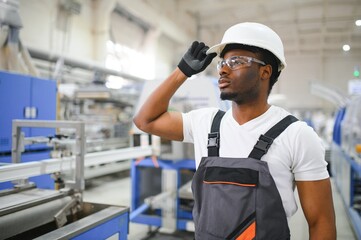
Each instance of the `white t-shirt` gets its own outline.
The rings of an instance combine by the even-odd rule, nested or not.
[[[327,163],[324,157],[325,151],[321,140],[311,127],[304,122],[298,121],[291,125],[275,139],[267,153],[261,160],[268,163],[269,169],[281,196],[287,217],[291,217],[297,210],[297,206],[294,194],[295,181],[308,181],[325,179],[329,177],[327,170]],[[272,127],[290,113],[279,107],[271,106],[264,114],[241,125],[236,122],[232,115],[232,109],[228,110],[222,119],[220,127],[220,144],[219,157],[247,158],[260,135],[265,133]],[[183,113],[183,126],[184,142],[194,143],[196,167],[198,167],[202,157],[208,156],[208,152],[207,147],[208,137],[213,119],[218,110],[217,108],[205,108]]]

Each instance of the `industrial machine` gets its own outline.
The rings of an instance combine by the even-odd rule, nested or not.
[[[132,195],[130,221],[156,227],[160,232],[171,233],[179,230],[194,231],[194,226],[192,214],[193,202],[193,198],[191,190],[191,182],[195,169],[193,145],[168,140],[146,134],[138,129],[134,125],[133,134],[133,140],[134,146],[152,146],[152,154],[147,157],[139,158],[132,161],[131,173],[132,181]],[[216,79],[204,76],[198,76],[190,79],[179,89],[171,100],[169,109],[184,112],[203,107],[215,107],[226,110],[230,107],[230,102],[219,100],[219,92]],[[158,81],[150,81],[145,84],[137,107],[139,108],[149,95],[160,82]]]
[[[361,151],[360,147],[361,143],[361,114],[360,103],[361,97],[360,96],[352,98],[345,106],[338,109],[335,119],[333,142],[331,146],[331,168],[333,177],[340,193],[349,216],[351,224],[358,239],[361,239],[361,169]]]
[[[351,224],[358,239],[361,239],[361,152],[361,98],[359,89],[360,79],[352,80],[352,84],[358,83],[352,88],[356,91],[349,91],[349,95],[347,96],[337,89],[315,82],[310,85],[312,94],[319,96],[329,101],[335,105],[336,110],[334,116],[334,122],[332,140],[330,144],[330,161],[329,163],[332,176],[339,191],[348,214]]]
[[[71,96],[65,96],[61,93],[60,102],[60,119],[76,121],[83,121],[85,124],[85,132],[87,137],[86,146],[87,153],[99,153],[127,148],[130,146],[130,140],[129,133],[131,125],[133,113],[133,103],[135,97],[131,94],[124,94],[107,88],[102,84],[96,84],[92,83],[87,86],[78,87]],[[86,167],[85,172],[85,178],[88,179],[130,169],[130,159],[119,161],[115,161],[111,163],[103,164],[93,164],[90,168]],[[69,130],[66,135],[73,134]]]
[[[193,198],[191,191],[190,185],[195,169],[194,159],[185,159],[178,161],[159,159],[153,156],[148,158],[133,161],[131,170],[132,182],[132,211],[130,217],[132,222],[153,226],[160,228],[162,232],[171,233],[177,230],[181,230],[194,231],[194,225],[192,216]]]
[[[89,156],[101,155],[106,156],[98,161],[91,161],[91,165],[86,162],[84,178],[88,179],[130,169],[130,159],[114,159],[111,151],[115,151],[115,156],[119,156],[118,150],[125,149],[130,146],[129,133],[134,106],[138,98],[138,92],[144,80],[123,72],[105,67],[101,63],[75,59],[62,52],[58,53],[25,47],[20,38],[20,31],[23,26],[19,10],[20,4],[18,0],[0,1],[0,109],[3,110],[0,116],[0,164],[11,164],[11,123],[13,119],[52,120],[60,120],[81,121],[85,122],[85,133],[87,137],[86,146],[87,153],[93,153]],[[32,146],[26,146],[20,162],[31,162],[59,156],[65,152],[52,148],[46,142]],[[56,139],[57,130],[44,128],[30,129],[23,128],[24,133],[27,137],[46,136],[48,141]],[[34,176],[30,178],[39,188],[52,189],[54,181],[49,173],[41,176]],[[78,14],[82,8],[76,1],[59,1],[59,11],[64,11],[68,14]],[[104,86],[110,78],[119,78],[125,85],[120,89],[114,90]],[[74,134],[73,129],[65,129],[63,133],[63,139]],[[1,182],[0,189],[12,188],[13,184],[9,182]]]
[[[0,182],[9,181],[15,182],[15,188],[0,191],[0,239],[111,239],[127,240],[129,212],[127,207],[115,206],[83,202],[82,195],[84,188],[84,174],[85,144],[84,123],[79,121],[49,121],[27,120],[14,120],[12,128],[13,143],[12,150],[12,164],[0,166]],[[68,157],[48,159],[34,162],[19,163],[21,153],[27,145],[40,143],[44,140],[39,137],[24,137],[22,130],[29,128],[54,128],[65,129],[70,128],[75,130],[75,134],[67,142],[72,141],[74,146],[74,152]],[[54,174],[56,186],[55,190],[36,188],[36,184],[29,182],[29,177],[44,174]],[[124,159],[150,153],[135,149],[128,149],[128,153],[123,151]],[[73,173],[71,179],[62,179],[61,171],[69,170]],[[90,161],[95,156],[90,156]]]
[[[342,137],[341,145],[342,149],[349,155],[359,163],[361,164],[361,157],[360,152],[357,152],[357,146],[361,144],[361,112],[360,108],[361,104],[361,96],[354,96],[347,105],[345,113],[344,118],[341,124],[341,139]]]
[[[49,120],[55,120],[56,116],[56,103],[57,87],[55,81],[40,78],[32,76],[3,71],[0,71],[0,109],[2,109],[2,113],[0,116],[0,162],[3,164],[11,163],[12,130],[12,119]],[[44,144],[31,145],[25,147],[25,151],[22,155],[19,161],[24,162],[36,161],[40,159],[45,159],[50,157],[50,150],[48,145]],[[23,131],[27,137],[44,136],[55,136],[55,129],[43,128],[24,128]],[[53,189],[53,181],[50,175],[46,175],[33,177],[32,181],[36,182],[39,188]],[[9,182],[0,184],[0,189],[11,188],[12,184]]]
[[[112,173],[130,169],[130,159],[115,159],[120,156],[118,150],[125,149],[130,146],[129,133],[131,117],[133,109],[121,101],[115,101],[116,97],[102,98],[95,98],[101,93],[112,94],[109,90],[99,87],[90,92],[88,87],[77,91],[77,98],[70,102],[60,104],[60,109],[66,108],[70,112],[64,120],[81,121],[85,122],[85,133],[87,137],[86,146],[86,153],[92,153],[88,156],[105,156],[97,160],[87,161],[85,165],[85,179],[88,179]],[[11,128],[13,119],[42,120],[55,120],[57,109],[57,81],[10,72],[0,71],[0,109],[4,110],[0,117],[0,166],[12,163],[11,155],[12,137]],[[75,133],[74,129],[63,129],[60,135],[56,129],[38,127],[40,128],[23,128],[24,136],[29,137],[43,137],[43,142],[26,146],[18,162],[32,162],[68,154],[63,149],[66,144],[67,137]],[[31,176],[31,181],[35,182],[38,188],[54,189],[54,180],[50,174]],[[13,188],[13,183],[9,182],[0,182],[0,189]],[[62,146],[54,147],[49,145],[50,140],[55,146],[57,137],[62,137]],[[92,93],[93,99],[88,95]]]

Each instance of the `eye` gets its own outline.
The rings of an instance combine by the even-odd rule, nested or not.
[[[219,65],[222,69],[226,63],[226,61],[225,60],[221,60],[219,63]]]
[[[232,58],[230,59],[229,60],[229,64],[231,68],[236,66],[240,64],[242,64],[239,60],[238,58]]]
[[[246,59],[242,58],[235,58],[234,60],[234,64],[237,65],[242,65],[247,63]]]

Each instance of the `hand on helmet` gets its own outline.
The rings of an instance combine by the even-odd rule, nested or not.
[[[213,58],[217,55],[216,53],[212,53],[208,55],[207,56],[206,51],[210,48],[207,46],[202,42],[194,41],[179,63],[178,67],[186,76],[190,77],[193,75],[203,71],[211,62]]]

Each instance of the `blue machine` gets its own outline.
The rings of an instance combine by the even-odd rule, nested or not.
[[[162,171],[169,170],[174,171],[177,179],[176,187],[173,192],[175,194],[174,203],[174,209],[169,209],[170,211],[174,211],[175,218],[170,220],[175,222],[175,230],[189,230],[189,223],[193,221],[192,214],[192,208],[193,200],[189,199],[181,198],[178,190],[186,183],[192,179],[195,169],[195,164],[194,160],[188,160],[188,159],[176,161],[170,160],[158,159],[155,163],[153,158],[146,158],[138,162],[139,161],[134,160],[131,165],[132,187],[132,199],[131,204],[132,212],[129,219],[133,222],[152,226],[161,227],[165,226],[164,220],[161,208],[150,208],[152,207],[143,201],[147,198],[152,197],[162,193],[162,184],[164,184],[164,179],[162,179]]]
[[[337,145],[341,146],[341,123],[344,118],[346,110],[346,109],[344,106],[337,111],[334,125],[333,132],[333,140]]]
[[[337,187],[340,193],[348,214],[350,218],[351,224],[357,237],[357,239],[361,239],[361,169],[361,163],[352,157],[351,157],[349,153],[342,149],[342,124],[341,124],[344,119],[345,114],[348,109],[344,107],[339,109],[336,115],[334,126],[333,141],[331,151],[331,156],[332,166],[331,164],[332,174],[334,179]]]
[[[12,119],[21,119],[56,120],[56,106],[57,86],[55,81],[37,78],[32,76],[22,75],[8,72],[0,71],[0,107],[1,111],[0,118],[0,163],[11,163],[12,129]],[[50,158],[48,146],[44,145],[29,146],[25,148],[25,152],[22,156],[22,162],[34,161]],[[23,129],[26,137],[41,136],[53,136],[55,133],[55,129],[41,128],[32,129]],[[51,189],[54,188],[54,182],[49,175],[35,177],[29,180],[35,182],[38,187]],[[12,187],[12,183],[0,183],[0,189]]]

